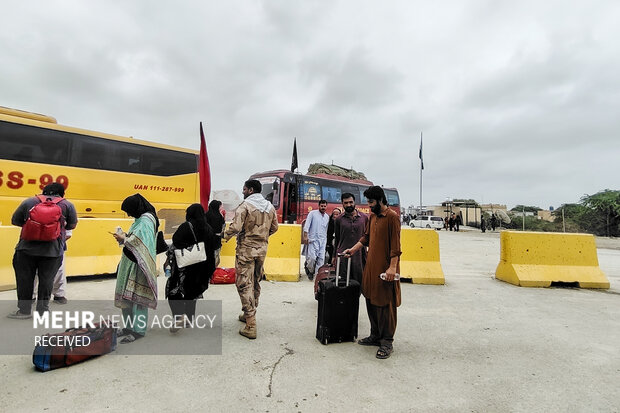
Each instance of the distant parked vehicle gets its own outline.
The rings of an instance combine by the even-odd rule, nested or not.
[[[409,222],[409,226],[413,228],[433,228],[439,230],[441,230],[444,226],[443,218],[439,216],[417,216]]]

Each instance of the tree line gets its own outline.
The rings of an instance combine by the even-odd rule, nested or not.
[[[565,204],[553,211],[554,222],[540,220],[535,216],[514,216],[510,224],[504,226],[515,229],[523,229],[523,219],[525,219],[525,229],[529,231],[578,232],[590,233],[599,236],[616,237],[620,236],[620,191],[606,189],[593,195],[584,195],[578,203]],[[542,209],[535,207],[518,205],[510,211],[519,212],[523,211],[530,212],[536,212]]]

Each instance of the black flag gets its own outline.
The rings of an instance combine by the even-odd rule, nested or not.
[[[421,169],[424,170],[423,158],[422,151],[422,131],[421,133],[421,137],[419,153],[419,158],[421,162]]]
[[[291,168],[291,172],[295,172],[293,171],[298,168],[298,161],[296,143],[296,139],[295,137],[294,144],[292,158]]]

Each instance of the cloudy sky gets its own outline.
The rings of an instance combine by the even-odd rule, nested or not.
[[[420,131],[424,134],[423,204],[437,204],[449,198],[472,198],[483,203],[520,204],[556,207],[605,188],[618,189],[620,146],[620,3],[616,1],[352,1],[93,1],[42,1],[7,2],[0,12],[0,105],[54,116],[61,124],[199,149],[199,120],[205,123],[214,189],[238,189],[251,173],[290,167],[293,138],[297,137],[300,168],[304,173],[311,162],[333,163],[363,171],[374,183],[399,189],[403,206],[419,203],[419,159]]]

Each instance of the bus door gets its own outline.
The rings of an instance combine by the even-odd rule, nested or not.
[[[283,187],[282,194],[283,192],[282,205],[283,209],[282,220],[285,223],[296,223],[299,205],[298,200],[298,188],[295,175],[291,174],[286,174],[283,179]]]

